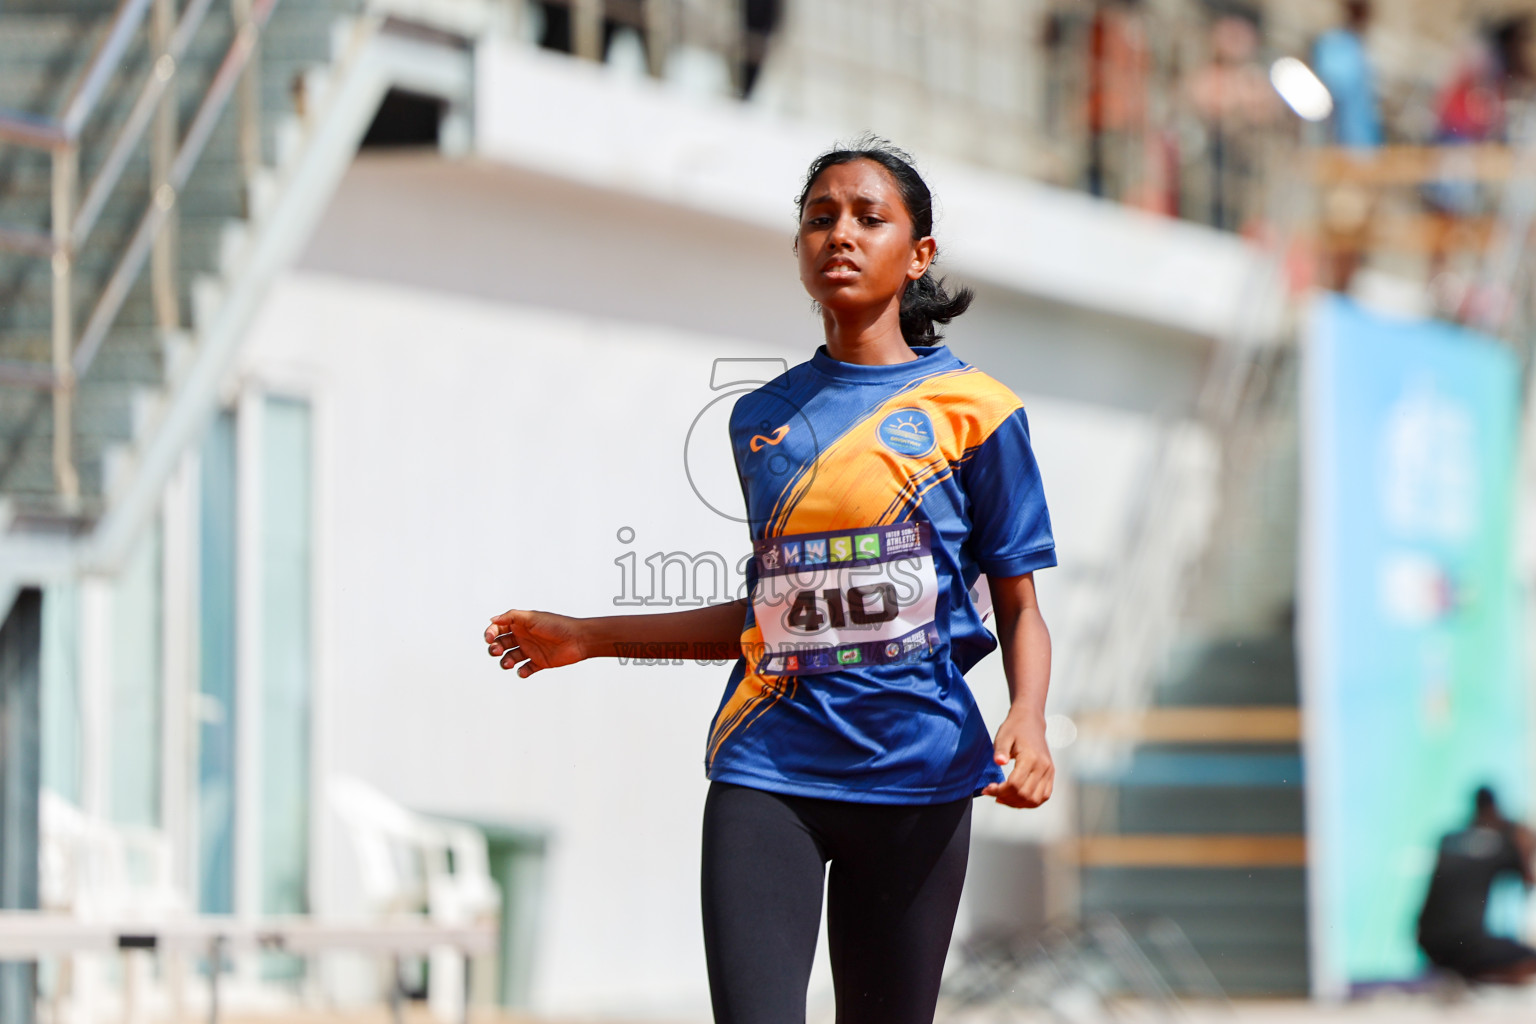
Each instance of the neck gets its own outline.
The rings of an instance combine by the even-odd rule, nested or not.
[[[877,309],[834,310],[823,307],[822,312],[827,351],[832,358],[842,362],[866,365],[886,365],[912,361],[918,358],[904,340],[900,329],[899,308],[899,294],[886,305]]]

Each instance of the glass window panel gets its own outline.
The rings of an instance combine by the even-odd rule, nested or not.
[[[196,815],[198,868],[198,909],[206,914],[234,912],[234,864],[236,712],[236,448],[234,415],[226,410],[216,417],[203,441],[200,462],[199,529],[199,689],[196,706],[198,725]]]
[[[71,582],[49,586],[42,604],[41,678],[42,786],[78,806],[82,799],[82,767],[81,756],[82,726],[78,666],[78,618],[77,589]]]
[[[311,530],[312,508],[311,453],[311,414],[307,402],[269,397],[263,411],[261,486],[262,574],[261,589],[261,873],[262,911],[266,913],[300,913],[308,910],[311,674]]]
[[[155,827],[160,823],[162,686],[161,681],[161,531],[158,519],[139,542],[114,587],[110,691],[108,808],[111,819],[122,824]]]

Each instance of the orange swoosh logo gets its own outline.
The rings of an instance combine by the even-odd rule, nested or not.
[[[786,424],[776,428],[771,437],[759,434],[752,437],[749,443],[750,450],[754,452],[760,451],[763,445],[775,446],[788,434],[790,426]]]

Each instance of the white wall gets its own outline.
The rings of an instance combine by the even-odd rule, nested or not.
[[[329,496],[316,535],[324,582],[321,699],[331,771],[358,775],[415,808],[549,826],[553,835],[544,941],[537,970],[539,1001],[553,1010],[697,1004],[702,978],[696,911],[696,843],[705,729],[725,681],[721,669],[586,664],[524,681],[499,670],[479,638],[490,614],[514,605],[584,614],[612,613],[618,585],[619,527],[634,528],[636,551],[717,549],[737,557],[749,547],[742,532],[698,503],[683,477],[682,442],[692,417],[708,402],[711,361],[718,355],[762,355],[765,346],[651,331],[316,275],[283,281],[261,315],[246,353],[249,375],[312,382],[319,419],[319,475]]]

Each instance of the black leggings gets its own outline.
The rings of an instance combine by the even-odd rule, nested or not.
[[[839,1024],[931,1024],[965,874],[969,842],[971,798],[938,805],[877,805],[788,796],[717,782],[711,784],[703,814],[702,901],[706,953],[715,1024],[803,1024],[826,875],[828,938]]]

